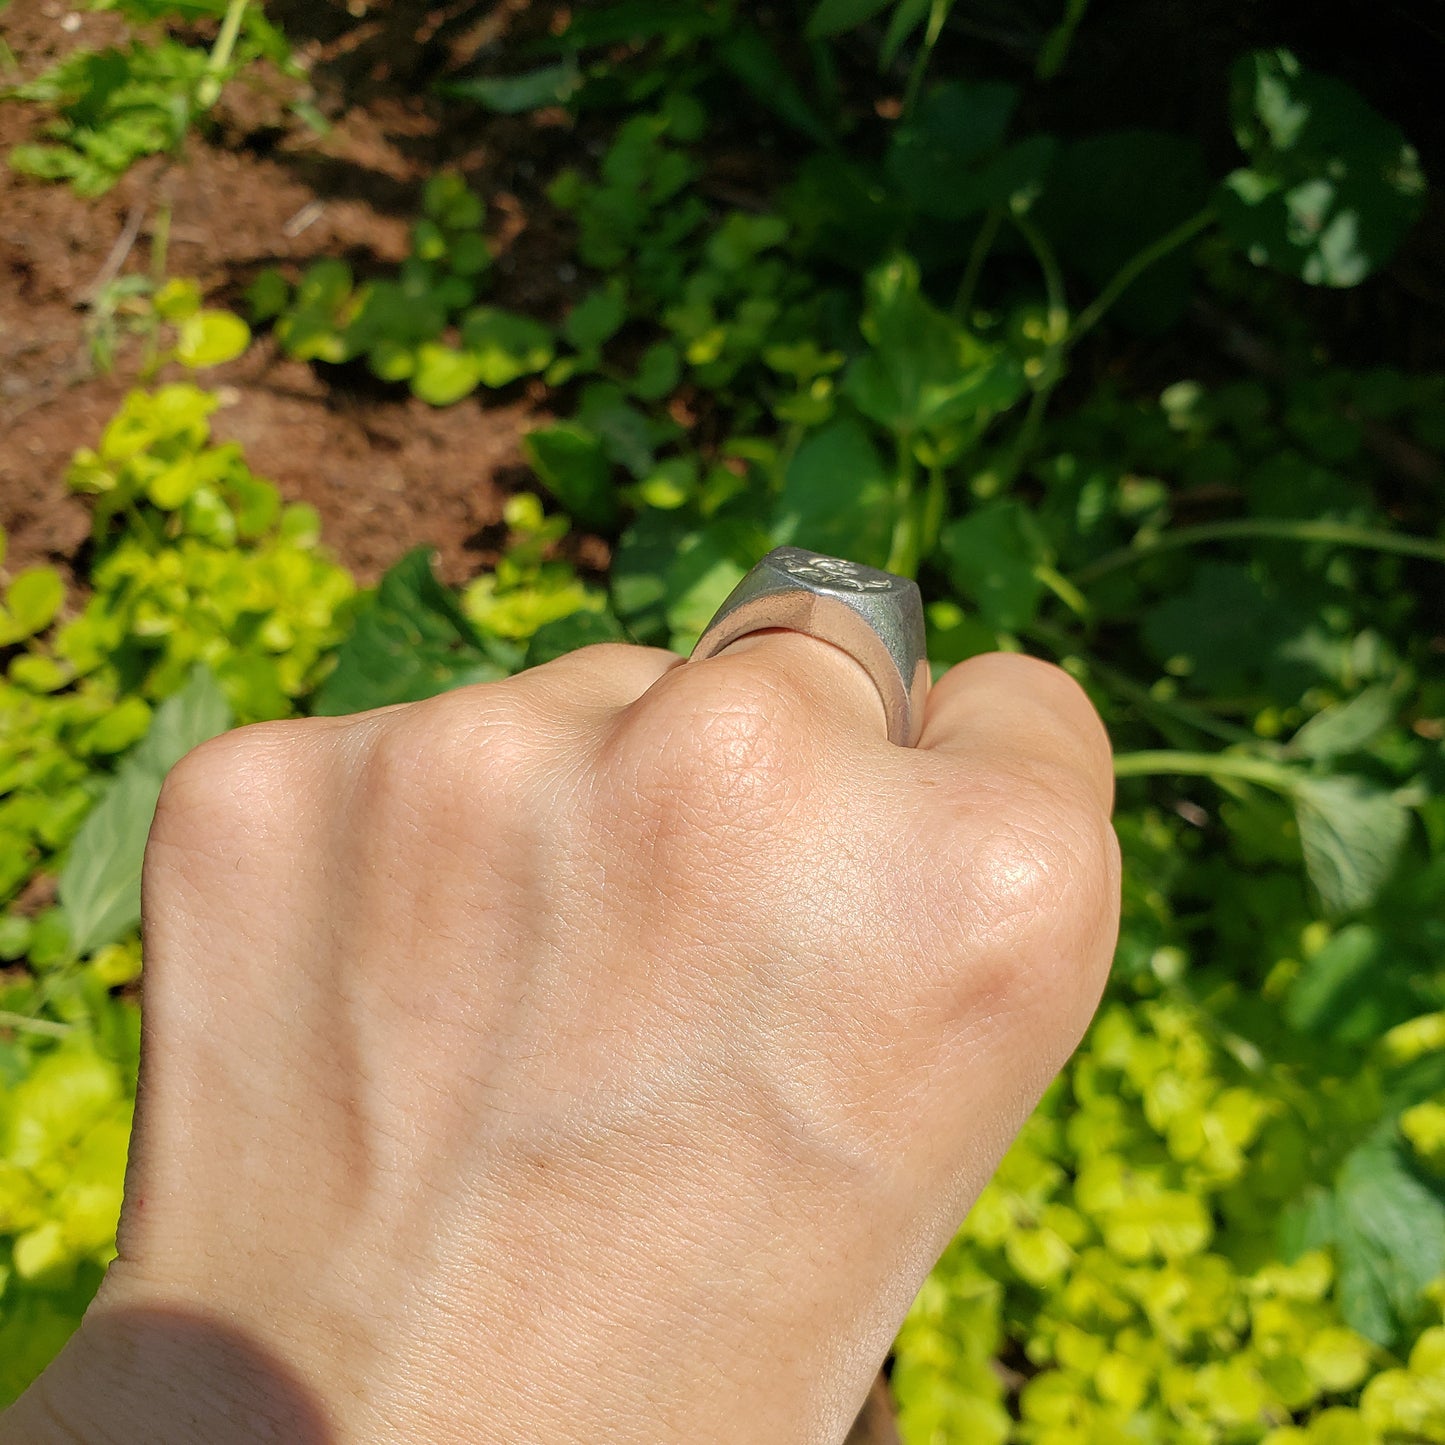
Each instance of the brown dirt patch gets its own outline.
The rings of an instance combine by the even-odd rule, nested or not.
[[[489,26],[457,34],[440,11],[397,3],[362,26],[324,6],[295,7],[291,36],[301,44],[334,129],[318,137],[285,108],[299,87],[260,68],[226,91],[208,137],[192,135],[181,158],[144,161],[102,199],[81,199],[64,186],[30,181],[0,166],[0,523],[9,535],[7,567],[69,562],[88,530],[88,510],[64,488],[64,471],[74,449],[94,442],[133,374],[134,354],[122,354],[116,377],[99,375],[87,345],[88,293],[129,237],[119,274],[144,272],[163,208],[171,210],[167,273],[198,278],[208,293],[234,305],[258,271],[273,264],[295,272],[319,255],[344,256],[364,275],[401,260],[424,179],[441,164],[457,165],[487,201],[497,258],[492,300],[555,319],[571,298],[570,237],[540,191],[547,176],[580,144],[563,117],[486,119],[468,127],[442,126],[440,109],[416,89],[421,67],[456,61],[459,47],[488,43],[515,18],[516,5],[497,5]],[[244,444],[252,467],[321,512],[325,543],[367,583],[415,544],[433,545],[445,579],[457,583],[496,559],[503,496],[525,482],[518,442],[539,413],[542,388],[519,386],[437,412],[350,369],[321,372],[284,360],[264,338],[246,357],[201,379],[226,390],[216,432]],[[17,0],[6,18],[6,39],[26,79],[78,45],[106,45],[118,32],[113,16],[73,15],[57,0]],[[0,103],[0,152],[34,135],[42,115],[34,106]]]

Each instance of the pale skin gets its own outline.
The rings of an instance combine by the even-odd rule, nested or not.
[[[228,1445],[265,1440],[318,1444],[839,1445],[918,1287],[1094,1012],[1115,942],[1119,886],[1107,737],[1086,697],[1061,670],[1013,655],[970,659],[934,687],[917,749],[889,745],[876,689],[855,662],[823,641],[781,631],[747,639],[704,663],[626,645],[590,648],[509,680],[354,717],[265,724],[231,733],[189,754],[166,781],[143,877],[146,957],[141,1093],[116,1259],[78,1335],[0,1424],[2,1445]]]

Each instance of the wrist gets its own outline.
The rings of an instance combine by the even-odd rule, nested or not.
[[[324,1403],[293,1367],[220,1318],[181,1306],[108,1307],[98,1300],[65,1348],[11,1409],[0,1415],[0,1445],[156,1445],[250,1445],[259,1440],[284,1440],[298,1445],[326,1445],[337,1438]]]

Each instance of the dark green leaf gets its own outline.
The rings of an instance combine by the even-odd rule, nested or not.
[[[823,38],[848,31],[863,23],[888,6],[893,0],[818,0],[808,20],[807,33],[810,38]]]
[[[866,416],[904,437],[970,426],[979,433],[994,415],[1017,401],[1026,389],[1021,366],[1016,357],[985,344],[931,304],[921,293],[917,266],[910,257],[897,258],[869,276],[869,301],[862,328],[872,348],[852,364],[844,378],[843,391]]]
[[[1201,210],[1209,198],[1210,180],[1197,142],[1163,131],[1124,130],[1059,145],[1035,213],[1062,260],[1078,272],[1097,290],[1105,286],[1127,260]],[[1192,264],[1186,248],[1153,265],[1125,292],[1113,313],[1130,325],[1154,334],[1177,321],[1190,299]]]
[[[1039,562],[1033,537],[1025,524],[1022,506],[1013,500],[992,502],[951,523],[943,532],[942,545],[954,587],[976,604],[988,624],[1002,631],[1014,631],[1030,625],[1045,590],[1035,573]]]
[[[716,52],[719,62],[738,79],[757,101],[802,135],[820,145],[829,145],[833,139],[830,130],[818,116],[773,45],[751,24],[734,25],[718,44]]]
[[[434,578],[427,548],[417,548],[407,554],[386,573],[376,591],[359,607],[350,637],[342,644],[335,669],[317,692],[312,711],[318,715],[344,715],[394,703],[420,700],[470,682],[497,680],[508,672],[461,612],[453,594]]]
[[[895,130],[886,163],[887,172],[896,187],[922,214],[958,219],[979,208],[971,173],[980,162],[994,155],[1002,145],[1019,98],[1017,88],[1004,82],[954,82],[937,86],[925,95],[913,114]]]
[[[1309,283],[1335,287],[1354,286],[1389,260],[1421,209],[1426,186],[1417,155],[1397,127],[1382,117],[1345,83],[1306,69],[1288,50],[1257,51],[1237,63],[1231,85],[1236,137],[1251,163],[1228,176],[1218,191],[1218,207],[1226,231],[1256,264],[1272,266]]]
[[[863,426],[853,417],[841,417],[805,439],[787,468],[772,538],[778,545],[791,544],[881,567],[886,563],[893,530],[893,480]]]
[[[460,327],[463,346],[475,363],[481,384],[499,389],[524,376],[544,370],[555,354],[552,332],[545,325],[528,317],[493,307],[480,307],[467,314]]]
[[[1186,586],[1179,587],[1145,613],[1140,631],[1147,646],[1161,664],[1203,690],[1228,694],[1242,691],[1266,678],[1292,690],[1318,678],[1317,670],[1309,664],[1284,656],[1311,621],[1309,611],[1257,577],[1249,567],[1207,561],[1199,565]],[[1249,648],[1240,647],[1240,638],[1250,638]]]
[[[688,40],[721,32],[727,27],[729,16],[725,7],[705,8],[699,5],[679,5],[676,0],[619,0],[615,3],[590,10],[579,7],[573,10],[570,23],[557,40],[556,45],[580,49],[665,38],[673,41]]]
[[[577,423],[565,422],[531,432],[524,438],[523,447],[530,463],[549,489],[572,515],[586,527],[607,532],[616,524],[617,500],[613,477],[613,465],[597,436]]]
[[[1335,1242],[1339,1255],[1338,1303],[1347,1323],[1385,1348],[1395,1343],[1406,1326],[1416,1322],[1421,1314],[1421,1292],[1445,1271],[1445,1201],[1408,1168],[1391,1133],[1384,1133],[1356,1149],[1342,1165],[1335,1187]]]
[[[1410,812],[1385,789],[1355,776],[1302,778],[1295,792],[1296,813],[1307,871],[1327,913],[1340,915],[1370,906],[1393,871],[1409,831]]]
[[[934,0],[897,0],[880,53],[880,63],[884,68],[891,67],[903,45],[928,15]]]
[[[536,666],[586,646],[598,643],[628,641],[626,631],[611,613],[582,610],[542,625],[530,639],[525,660],[525,667]]]
[[[1283,1015],[1292,1028],[1346,1044],[1361,1045],[1375,1038],[1411,1011],[1412,996],[1391,976],[1388,943],[1374,927],[1355,923],[1340,930],[1306,961],[1285,997]]]

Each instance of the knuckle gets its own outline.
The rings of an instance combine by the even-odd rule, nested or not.
[[[157,804],[153,834],[162,843],[241,830],[253,831],[274,824],[298,795],[299,772],[310,749],[310,726],[307,722],[284,721],[253,724],[224,733],[190,750],[167,772]]]
[[[516,696],[503,685],[487,684],[475,689],[463,689],[402,708],[380,720],[365,752],[360,793],[368,812],[390,820],[405,817],[450,818],[460,804],[473,812],[511,803],[536,773],[539,734]]]
[[[623,731],[639,796],[670,814],[692,817],[704,823],[765,824],[796,802],[808,760],[808,725],[801,699],[740,659],[718,658],[703,668],[678,668],[630,709]]]
[[[939,850],[934,870],[936,915],[963,949],[967,963],[954,977],[950,1010],[984,1011],[1001,1015],[1092,1008],[1108,971],[1118,913],[1118,843],[1106,813],[1060,770],[1058,777],[1042,781],[1037,774],[1014,785],[999,779],[989,792],[975,796],[967,817]]]

